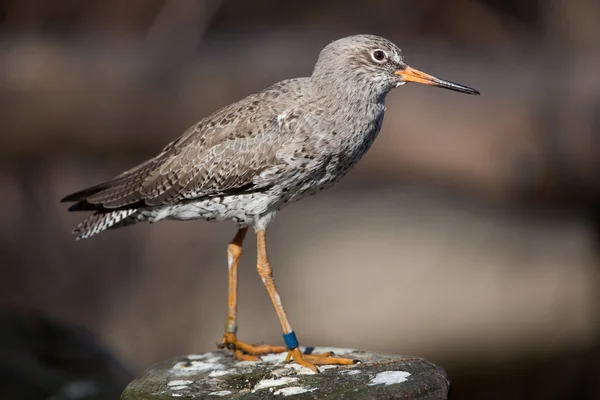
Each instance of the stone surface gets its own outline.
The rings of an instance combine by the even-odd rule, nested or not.
[[[319,366],[321,373],[317,374],[294,363],[285,364],[285,354],[273,354],[265,356],[258,362],[236,361],[227,350],[195,355],[190,355],[165,361],[153,366],[128,385],[122,395],[122,400],[203,399],[231,398],[240,399],[264,399],[289,397],[307,399],[334,398],[355,399],[447,399],[450,382],[444,370],[423,359],[412,357],[376,354],[349,349],[329,348],[315,348],[312,352],[334,351],[336,355],[358,359],[361,363],[351,366]]]

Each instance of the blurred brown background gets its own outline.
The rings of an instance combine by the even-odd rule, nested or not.
[[[342,346],[425,357],[448,370],[456,399],[600,399],[597,381],[600,377],[600,45],[600,3],[595,0],[509,0],[334,1],[66,0],[5,0],[0,3],[0,305],[8,317],[0,320],[0,375],[5,398],[25,399],[50,398],[114,398],[131,376],[152,363],[178,354],[212,351],[222,335],[226,314],[226,245],[236,230],[231,225],[200,222],[140,225],[76,242],[69,232],[84,216],[68,212],[58,201],[64,194],[107,179],[147,158],[209,112],[284,78],[309,75],[320,49],[336,38],[355,33],[380,33],[398,44],[413,67],[481,90],[481,98],[410,84],[389,94],[383,131],[368,155],[338,187],[285,210],[269,230],[271,259],[277,282],[293,326],[304,344]],[[240,340],[280,344],[279,324],[254,268],[254,239],[248,239],[240,273]],[[67,332],[83,327],[98,336],[88,339],[81,346],[82,357]],[[102,376],[107,395],[95,385],[77,386],[79,397],[66,397],[75,382],[96,382],[89,376]],[[118,360],[110,365],[96,361],[102,351]]]

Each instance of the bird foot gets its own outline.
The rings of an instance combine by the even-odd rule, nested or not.
[[[253,345],[238,341],[235,333],[230,333],[226,332],[223,337],[222,341],[218,346],[221,350],[226,348],[232,351],[235,358],[242,361],[258,361],[259,357],[257,356],[273,353],[281,353],[286,351],[286,348],[282,346],[260,345]]]
[[[318,373],[319,371],[316,365],[350,365],[358,363],[360,361],[336,356],[331,352],[316,354],[303,354],[298,347],[288,351],[286,362],[290,362],[292,359],[298,364],[308,368]]]

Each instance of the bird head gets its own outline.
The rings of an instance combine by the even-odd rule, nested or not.
[[[344,85],[360,83],[372,89],[378,95],[384,95],[392,89],[403,85],[408,82],[414,82],[447,89],[473,95],[480,95],[477,90],[432,76],[409,66],[404,60],[401,50],[395,44],[384,38],[372,35],[357,35],[340,39],[331,43],[321,51],[312,77],[322,80],[336,81],[332,89],[339,88]]]

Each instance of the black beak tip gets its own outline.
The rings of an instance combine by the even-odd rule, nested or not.
[[[465,94],[472,95],[480,95],[479,91],[470,87],[449,82],[449,85],[444,88],[457,91]]]
[[[480,95],[479,91],[470,87],[462,85],[448,81],[440,80],[436,80],[438,81],[434,81],[434,85],[442,88],[462,93],[470,95]]]
[[[470,95],[480,95],[480,92],[477,90],[466,86],[453,84],[452,86],[441,86],[444,88],[462,93]]]

